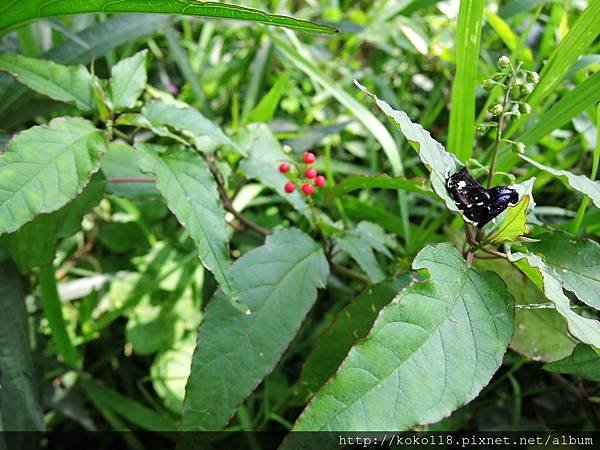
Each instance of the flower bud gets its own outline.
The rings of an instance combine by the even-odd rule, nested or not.
[[[520,111],[525,114],[527,114],[531,113],[531,107],[530,105],[526,103],[522,103],[521,105],[520,103]]]
[[[525,145],[521,142],[514,142],[513,145],[513,151],[520,154],[524,153],[525,149]]]
[[[527,83],[521,87],[521,94],[524,96],[526,96],[532,93],[534,88],[534,85],[530,83]]]
[[[494,116],[496,116],[500,115],[503,111],[503,105],[498,103],[493,105],[489,108],[489,112]]]
[[[476,128],[476,134],[479,136],[484,136],[486,133],[488,129],[488,127],[483,124],[479,124]]]
[[[502,68],[506,68],[510,66],[511,63],[509,58],[507,56],[503,55],[498,60],[498,66]]]
[[[482,88],[489,91],[490,90],[494,87],[494,83],[493,82],[491,79],[485,79],[482,84]]]
[[[539,81],[539,74],[536,72],[529,72],[527,76],[528,80],[532,83],[537,84]]]
[[[506,75],[502,73],[494,73],[491,78],[493,81],[497,81],[498,82],[503,80]]]

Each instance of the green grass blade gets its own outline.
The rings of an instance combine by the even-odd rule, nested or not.
[[[67,331],[64,317],[62,311],[62,305],[58,294],[53,264],[51,263],[40,267],[39,274],[39,281],[41,288],[41,300],[45,316],[48,321],[52,336],[58,352],[62,357],[65,363],[75,368],[80,367],[80,358],[76,351]]]
[[[8,0],[0,9],[0,35],[14,28],[19,25],[36,19],[86,13],[152,13],[173,14],[245,21],[288,28],[300,31],[330,34],[337,32],[336,28],[279,15],[269,14],[259,10],[233,5],[211,2],[203,2],[195,0],[180,0],[175,2],[168,0],[155,0],[151,2],[144,0],[115,1],[111,0]]]
[[[588,6],[574,24],[563,40],[556,48],[549,58],[540,75],[540,82],[526,101],[533,107],[552,93],[567,74],[571,68],[583,53],[594,41],[600,32],[600,1],[596,0],[592,0]]]
[[[484,0],[462,0],[460,4],[456,45],[456,75],[452,89],[450,120],[447,148],[458,156],[460,160],[465,162],[471,157],[473,148],[475,120],[475,99],[477,80],[477,68],[479,60],[480,40],[483,16]]]

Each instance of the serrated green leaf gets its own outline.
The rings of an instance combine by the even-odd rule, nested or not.
[[[474,398],[489,381],[501,363],[513,331],[512,317],[513,299],[497,274],[468,267],[465,260],[452,244],[442,244],[424,248],[414,259],[413,270],[427,269],[429,277],[426,281],[415,283],[402,291],[380,314],[367,338],[352,348],[337,372],[311,401],[294,426],[295,431],[337,430],[352,431],[406,430],[416,425],[436,422]]]
[[[109,82],[109,95],[112,102],[112,107],[113,111],[118,112],[128,108],[133,108],[137,100],[142,93],[147,83],[146,60],[147,54],[147,50],[143,50],[130,57],[120,61],[111,68],[111,78]]]
[[[182,430],[219,430],[225,426],[241,402],[273,368],[297,332],[306,315],[316,300],[317,288],[325,286],[329,269],[321,247],[309,237],[297,229],[287,229],[268,236],[264,245],[245,254],[233,266],[233,277],[237,291],[243,295],[243,301],[248,307],[246,313],[234,309],[221,292],[216,295],[206,309],[205,317],[199,329],[197,345],[187,386],[183,412]]]
[[[558,314],[554,308],[548,307],[548,301],[540,290],[512,264],[505,260],[496,259],[492,260],[476,259],[476,267],[496,272],[503,280],[516,301],[516,307],[514,321],[515,332],[511,341],[510,348],[534,361],[554,361],[564,358],[572,352],[576,342],[568,335],[566,321]]]
[[[290,161],[290,157],[284,153],[281,145],[267,126],[263,124],[250,124],[239,132],[236,136],[237,145],[250,156],[240,163],[240,169],[247,177],[256,179],[277,192],[293,206],[300,213],[308,215],[308,208],[305,199],[299,192],[295,191],[290,194],[285,192],[284,185],[288,181],[287,177],[279,172],[278,165],[285,161]]]
[[[190,234],[196,245],[201,259],[206,268],[212,272],[224,291],[230,296],[235,299],[231,274],[227,232],[223,207],[220,200],[216,183],[206,162],[198,155],[180,146],[174,146],[167,149],[148,144],[137,144],[136,149],[140,168],[144,172],[156,176],[156,185],[165,198],[169,208]]]
[[[598,347],[600,347],[600,324],[597,320],[586,318],[577,314],[571,309],[569,298],[564,294],[561,280],[553,269],[545,264],[540,256],[530,253],[515,253],[508,256],[510,261],[516,264],[519,268],[537,287],[543,291],[547,299],[554,303],[557,312],[564,317],[567,323],[570,334],[581,342]]]
[[[167,131],[169,127],[174,129],[191,138],[198,149],[205,152],[208,148],[213,147],[215,142],[217,143],[231,146],[237,149],[237,147],[227,135],[225,135],[218,125],[204,117],[199,111],[190,107],[183,107],[173,104],[169,104],[159,101],[151,101],[146,103],[142,110],[142,114],[148,121],[151,125],[151,129],[161,135],[170,137]]]
[[[405,274],[391,281],[386,281],[368,288],[359,296],[337,314],[332,324],[319,338],[314,348],[307,357],[297,384],[295,396],[302,404],[318,390],[336,370],[352,346],[360,339],[367,335],[381,309],[395,297],[401,289],[414,280],[411,275]]]
[[[0,8],[0,35],[23,23],[37,19],[67,15],[91,13],[133,13],[137,12],[146,13],[173,14],[239,20],[289,28],[301,31],[331,34],[336,32],[336,28],[279,15],[269,14],[258,10],[235,5],[212,2],[203,2],[195,0],[181,0],[174,2],[167,0],[155,0],[150,4],[145,0],[129,0],[125,2],[110,0],[19,0],[8,2]]]
[[[546,264],[554,268],[557,276],[562,282],[564,288],[576,294],[577,298],[592,307],[600,310],[600,244],[592,240],[574,236],[563,232],[550,232],[541,236],[539,242],[528,244],[529,249],[536,254],[543,255]]]
[[[15,77],[21,83],[41,94],[56,100],[72,104],[82,111],[90,111],[95,109],[95,103],[92,90],[92,76],[84,66],[65,66],[57,64],[51,61],[25,57],[20,55],[0,55],[0,70],[8,72]]]
[[[100,158],[106,150],[107,145],[104,133],[94,127],[92,123],[80,118],[60,118],[52,120],[47,126],[37,126],[23,132],[16,136],[0,156],[0,235],[14,231],[40,214],[53,212],[61,208],[78,195],[88,183],[91,177],[100,168]]]
[[[40,215],[13,233],[0,236],[0,246],[5,249],[22,272],[26,272],[32,268],[48,264],[53,260],[55,252],[57,239],[73,235],[79,230],[83,215],[100,202],[106,183],[106,178],[100,173],[96,173],[80,195],[61,209],[52,213]]]
[[[456,212],[460,212],[455,203],[447,191],[446,186],[446,181],[448,177],[456,172],[460,169],[461,165],[454,155],[446,151],[441,144],[432,138],[431,134],[418,124],[412,122],[406,114],[402,111],[395,110],[387,103],[369,92],[366,88],[356,81],[357,87],[370,97],[376,104],[400,130],[413,147],[418,153],[421,160],[430,172],[430,178],[432,187],[435,192],[445,203],[447,208]]]
[[[25,306],[25,298],[17,270],[7,262],[0,262],[0,317],[4,319],[0,331],[0,359],[1,413],[1,420],[6,431],[44,431],[45,427],[43,413],[35,380],[32,356],[29,339],[28,315]]]
[[[160,195],[153,182],[139,182],[124,183],[123,180],[137,180],[148,179],[149,177],[140,171],[136,158],[135,151],[133,147],[124,143],[118,142],[110,142],[108,148],[107,153],[102,159],[101,167],[103,172],[108,179],[107,188],[107,192],[126,198],[136,198],[154,196]],[[110,179],[120,179],[119,182],[114,182]]]
[[[424,179],[420,178],[408,179],[404,177],[391,177],[385,173],[373,176],[359,175],[352,175],[344,179],[334,187],[328,191],[327,196],[328,201],[338,198],[356,190],[362,189],[377,188],[405,190],[411,192],[415,192],[429,196],[434,194],[426,184]]]
[[[594,205],[600,209],[600,182],[594,181],[583,175],[576,175],[566,170],[555,169],[551,167],[547,166],[520,153],[520,158],[530,163],[539,169],[561,178],[568,183],[571,188],[589,197]]]
[[[600,356],[591,346],[580,344],[575,347],[572,354],[561,360],[549,363],[542,367],[549,372],[555,372],[580,376],[583,378],[594,381],[600,381]]]
[[[361,235],[354,230],[348,231],[334,237],[337,244],[341,249],[349,254],[367,274],[373,283],[378,283],[384,280],[385,276],[375,256],[369,240],[365,239]]]

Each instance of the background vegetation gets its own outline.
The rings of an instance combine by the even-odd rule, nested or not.
[[[0,429],[70,430],[290,430],[305,407],[353,349],[336,376],[312,401],[295,429],[560,430],[590,430],[599,428],[600,345],[598,319],[600,276],[600,188],[595,179],[599,161],[600,85],[600,1],[380,1],[243,2],[245,6],[335,26],[339,33],[280,18],[285,28],[260,25],[274,20],[265,16],[238,16],[247,22],[182,16],[109,14],[119,10],[69,10],[101,14],[67,16],[26,1],[0,5],[0,94],[0,261]],[[445,173],[465,163],[484,186],[491,161],[493,184],[517,185],[523,203],[503,215],[486,239],[469,244],[469,226],[445,191]],[[298,189],[286,195],[280,162],[299,164],[298,183],[304,177],[303,153],[315,153],[315,166],[328,184],[309,198]],[[412,323],[434,336],[440,319],[440,341],[415,356],[386,346],[409,348],[421,335],[393,324]],[[449,322],[473,325],[454,333],[440,306],[423,300],[429,295],[441,301],[457,288],[465,300],[464,312],[453,310]],[[389,364],[402,382],[385,388],[381,399],[357,372],[365,364],[377,379]],[[517,88],[494,118],[490,113],[506,91],[507,73],[518,68]],[[355,393],[365,396],[366,415],[336,412],[335,401],[353,405]],[[379,103],[391,122],[354,83],[355,79],[388,104]],[[429,391],[442,399],[431,411],[418,409]],[[417,123],[454,155],[441,153]],[[405,357],[412,368],[405,374],[393,364]],[[127,445],[141,447],[140,437],[130,433]],[[15,189],[23,194],[18,205],[8,198]],[[512,70],[497,60],[506,54]],[[466,273],[466,287],[454,285]],[[378,312],[390,302],[371,331]],[[475,360],[463,355],[472,346]]]

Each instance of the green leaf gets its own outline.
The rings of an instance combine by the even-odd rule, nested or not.
[[[462,0],[460,4],[457,27],[456,48],[456,73],[452,88],[450,119],[448,134],[448,149],[454,153],[461,161],[466,162],[471,157],[473,148],[475,124],[475,100],[478,77],[478,70],[481,31],[483,19],[484,0]]]
[[[600,71],[598,71],[573,89],[567,92],[535,121],[535,125],[530,128],[518,138],[522,142],[527,146],[532,146],[554,130],[559,128],[571,121],[577,115],[600,102]]]
[[[167,0],[155,0],[150,4],[145,0],[128,0],[124,2],[117,2],[109,0],[20,0],[8,2],[0,8],[0,35],[24,23],[37,19],[67,15],[91,13],[133,13],[137,12],[150,13],[171,14],[240,20],[293,29],[301,31],[330,34],[335,33],[336,29],[331,27],[284,16],[270,14],[257,10],[234,5],[212,2],[201,2],[193,0],[181,0],[174,2]]]
[[[460,169],[461,165],[454,155],[446,151],[442,145],[431,137],[431,134],[418,124],[412,122],[406,114],[402,111],[394,110],[389,104],[373,95],[363,86],[359,83],[355,81],[356,86],[370,97],[376,104],[400,130],[413,147],[418,153],[421,160],[430,172],[430,178],[432,187],[435,192],[446,204],[447,208],[453,211],[460,212],[455,203],[447,191],[446,186],[446,181],[448,177],[456,172]]]
[[[509,261],[497,259],[491,260],[475,259],[478,268],[494,271],[502,278],[511,294],[515,297],[516,307],[514,321],[515,332],[511,341],[510,348],[534,361],[555,361],[563,358],[571,353],[576,343],[568,334],[565,320],[558,314],[554,308],[548,307],[548,301],[540,290]]]
[[[40,402],[38,389],[36,385],[32,356],[29,339],[30,334],[28,322],[28,316],[25,306],[25,299],[18,272],[6,262],[0,262],[0,317],[4,319],[0,329],[0,375],[1,397],[1,420],[5,431],[43,431],[45,428],[43,411]]]
[[[129,145],[119,142],[110,142],[108,148],[107,153],[102,159],[101,169],[108,179],[107,192],[126,198],[136,198],[154,196],[160,195],[153,182],[142,182],[139,180],[147,180],[149,177],[141,172],[138,166],[134,148]],[[132,180],[128,183],[120,182],[125,180]],[[116,178],[119,182],[113,182]]]
[[[596,26],[600,21],[600,2],[593,0],[578,18],[564,38],[552,53],[540,74],[540,81],[532,93],[526,100],[532,107],[537,105],[541,101],[549,97],[554,91],[580,57],[594,41],[600,32],[600,27]]]
[[[380,283],[385,277],[371,247],[371,242],[363,237],[362,235],[354,230],[350,230],[334,237],[337,244],[341,249],[349,254],[367,274],[373,283]]]
[[[88,396],[98,402],[111,409],[129,422],[134,424],[145,430],[154,431],[175,431],[177,427],[176,423],[170,418],[164,416],[140,403],[129,398],[112,389],[102,386],[94,381],[88,379],[83,382],[84,389]]]
[[[328,266],[321,247],[298,229],[287,229],[268,236],[264,245],[245,254],[233,266],[233,276],[236,290],[243,294],[244,301],[248,307],[246,313],[234,309],[221,292],[216,295],[206,309],[205,317],[199,329],[197,345],[187,386],[183,412],[182,430],[219,430],[225,426],[243,400],[274,367],[300,327],[306,315],[316,300],[317,288],[325,286],[328,273]]]
[[[390,304],[383,308],[368,337],[352,348],[337,372],[310,402],[294,426],[295,431],[340,430],[380,431],[387,430],[406,430],[417,425],[437,422],[459,407],[472,400],[489,381],[500,365],[513,331],[512,317],[513,299],[500,278],[491,272],[469,268],[460,253],[449,243],[424,248],[416,257],[412,265],[415,270],[428,269],[429,280],[415,283],[403,290]]]
[[[211,271],[226,293],[235,299],[230,270],[228,239],[223,207],[220,201],[217,186],[206,162],[198,155],[180,146],[175,146],[165,149],[149,144],[137,144],[136,150],[140,167],[143,172],[156,176],[156,185],[166,200],[169,208],[190,234],[195,243],[203,264]]]
[[[290,161],[290,157],[284,153],[280,144],[266,124],[249,124],[236,135],[236,141],[240,149],[249,155],[248,159],[243,160],[240,164],[240,170],[249,178],[254,178],[274,190],[290,203],[296,210],[303,214],[308,215],[309,211],[304,197],[297,190],[289,194],[284,191],[284,185],[288,181],[287,177],[279,172],[278,168],[279,164],[285,161]]]
[[[590,346],[578,344],[571,355],[561,360],[549,363],[543,366],[545,370],[552,372],[576,375],[588,380],[596,381],[600,381],[600,355]]]
[[[208,145],[213,147],[215,142],[218,143],[231,146],[237,149],[237,147],[228,136],[224,134],[220,127],[213,122],[207,119],[198,111],[188,106],[180,107],[179,105],[169,104],[159,101],[151,101],[145,104],[142,110],[142,114],[149,122],[153,131],[160,135],[170,137],[166,131],[169,127],[191,138],[198,150],[205,151]]]
[[[52,213],[40,215],[11,234],[0,236],[0,246],[5,249],[22,272],[26,272],[32,268],[48,264],[53,260],[55,252],[57,239],[74,235],[80,228],[83,215],[100,202],[106,183],[106,179],[101,173],[97,173],[91,178],[90,182],[79,196],[59,210]]]
[[[112,67],[111,74],[111,78],[109,82],[109,89],[112,106],[113,111],[118,112],[128,108],[133,108],[137,100],[145,88],[147,81],[146,63],[147,55],[147,50],[142,50],[131,57],[120,61]]]
[[[395,297],[401,289],[405,288],[413,279],[412,275],[406,274],[391,281],[387,281],[370,287],[337,314],[333,322],[329,327],[319,338],[314,348],[308,356],[305,362],[296,387],[297,391],[295,396],[302,404],[318,390],[336,370],[352,346],[367,335],[381,309]]]
[[[593,319],[586,318],[577,314],[571,309],[569,298],[564,294],[561,280],[553,269],[545,264],[540,256],[530,253],[515,253],[509,255],[509,260],[517,265],[517,266],[537,287],[543,291],[547,299],[554,303],[557,312],[566,319],[570,334],[581,342],[598,347],[600,347],[600,323]]]
[[[415,192],[429,196],[433,194],[426,184],[424,179],[420,178],[408,179],[404,177],[391,177],[385,173],[373,176],[359,175],[354,175],[347,177],[330,190],[328,191],[327,196],[328,201],[338,198],[356,190],[363,189],[376,188],[405,190],[411,192]]]
[[[592,240],[578,237],[562,232],[550,232],[541,236],[539,242],[529,244],[529,248],[532,252],[544,256],[545,263],[556,270],[556,275],[562,282],[564,288],[576,294],[577,298],[592,307],[600,310],[600,299],[598,294],[600,290],[600,244]]]
[[[286,88],[288,85],[288,80],[286,76],[281,76],[269,91],[254,108],[243,121],[244,125],[255,122],[261,122],[265,123],[270,121],[275,113]]]
[[[596,182],[583,175],[577,175],[565,170],[555,169],[538,162],[520,153],[520,158],[530,163],[539,169],[561,178],[568,183],[571,188],[585,195],[590,198],[592,202],[596,207],[600,208],[600,182]]]
[[[19,82],[39,93],[56,100],[72,104],[82,111],[90,111],[95,109],[95,103],[92,90],[92,76],[86,68],[82,66],[69,67],[57,64],[51,61],[25,57],[20,55],[0,55],[0,69],[9,73],[16,77]]]
[[[528,233],[529,229],[527,225],[527,217],[531,195],[527,194],[520,199],[516,205],[507,208],[505,217],[501,223],[485,241],[491,244],[496,244],[504,242],[512,242],[517,240]]]
[[[103,132],[95,128],[91,122],[80,118],[58,118],[53,120],[46,126],[36,126],[17,135],[0,156],[0,234],[12,232],[42,213],[48,213],[58,210],[78,195],[88,183],[91,177],[100,168],[100,158],[106,150],[106,140]]]

